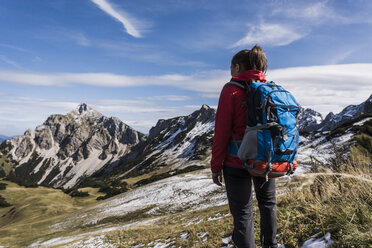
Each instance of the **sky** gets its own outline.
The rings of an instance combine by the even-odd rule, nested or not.
[[[234,0],[164,0],[160,1],[146,0],[127,1],[115,0],[0,0],[0,134],[10,136],[23,134],[25,130],[41,124],[52,114],[65,114],[73,110],[81,103],[85,103],[105,115],[117,117],[135,129],[146,134],[158,120],[189,114],[198,109],[204,104],[217,108],[220,91],[224,84],[230,80],[230,66],[232,55],[243,49],[250,49],[257,43],[264,49],[269,63],[266,78],[284,87],[293,93],[302,107],[315,109],[325,117],[330,111],[337,113],[349,104],[360,104],[372,94],[372,17],[372,1],[366,0],[293,1],[281,0],[244,1]]]

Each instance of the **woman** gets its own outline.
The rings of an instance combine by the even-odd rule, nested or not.
[[[212,152],[211,166],[213,183],[222,186],[222,170],[225,183],[229,205],[234,221],[234,228],[232,239],[235,245],[239,248],[255,247],[254,235],[252,191],[252,180],[254,186],[260,212],[260,234],[262,247],[277,247],[276,234],[277,223],[276,214],[275,179],[269,179],[267,183],[265,178],[251,176],[243,167],[242,161],[236,156],[229,154],[229,149],[233,149],[234,145],[233,137],[238,141],[242,140],[247,122],[246,119],[247,108],[246,101],[246,93],[244,88],[231,84],[226,84],[222,90],[219,100],[215,123],[215,129]],[[264,74],[267,68],[267,60],[264,52],[261,47],[256,45],[250,50],[245,49],[234,55],[231,62],[231,71],[232,81],[245,83],[251,81],[257,81],[266,82]]]

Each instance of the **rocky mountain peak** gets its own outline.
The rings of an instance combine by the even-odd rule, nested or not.
[[[301,110],[298,116],[299,129],[302,131],[312,131],[316,129],[319,124],[323,121],[323,119],[322,115],[318,112],[312,109],[308,108],[304,109],[301,109]]]
[[[88,111],[88,108],[90,108],[87,104],[83,103],[81,104],[77,107],[78,111],[80,114]]]
[[[73,118],[78,121],[79,120],[82,118],[91,118],[95,119],[99,118],[103,116],[102,114],[91,107],[85,103],[80,103],[75,109],[66,115],[73,117]]]
[[[36,183],[46,185],[60,187],[69,187],[73,186],[79,182],[80,178],[90,175],[107,165],[116,161],[123,155],[131,151],[131,147],[146,139],[145,135],[136,131],[115,117],[106,117],[86,104],[82,103],[66,115],[56,114],[49,116],[47,120],[41,125],[37,126],[34,130],[29,129],[21,136],[9,140],[14,148],[11,152],[14,160],[19,163],[11,173],[17,177],[23,177]]]
[[[202,123],[211,122],[211,121],[213,122],[215,118],[216,110],[212,108],[205,104],[203,104],[201,108],[198,110],[192,113],[191,115],[193,119],[197,119],[198,120]]]
[[[216,110],[212,108],[205,104],[203,104],[201,108],[195,111],[191,114],[187,116],[181,116],[165,120],[160,118],[155,126],[150,129],[149,134],[150,139],[154,137],[162,132],[166,132],[167,129],[171,133],[173,133],[180,129],[184,130],[193,128],[198,121],[203,124],[209,122],[214,122]]]
[[[203,110],[209,110],[210,108],[207,104],[203,104],[200,110],[202,111]]]
[[[364,113],[372,113],[372,93],[369,98],[365,101],[364,108]]]
[[[357,118],[362,114],[368,114],[372,113],[372,94],[367,100],[362,103],[358,105],[350,105],[344,108],[340,113],[336,114],[335,114],[331,112],[329,113],[321,124],[319,124],[316,130],[321,131],[330,131],[336,128],[344,123],[349,120],[351,120]]]

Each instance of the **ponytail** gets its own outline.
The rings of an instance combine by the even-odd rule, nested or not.
[[[233,56],[231,63],[234,64],[232,65],[239,64],[242,68],[242,72],[248,70],[258,70],[263,72],[264,74],[267,70],[268,64],[265,53],[261,47],[257,45],[256,45],[250,50],[246,49],[242,50]]]

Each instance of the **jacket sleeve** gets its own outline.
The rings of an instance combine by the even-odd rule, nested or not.
[[[234,98],[233,99],[234,92],[231,87],[225,85],[221,92],[220,96],[217,110],[216,114],[214,134],[212,150],[211,169],[212,172],[220,172],[223,167],[223,163],[227,154],[228,144],[231,138],[232,129],[233,124],[233,120]]]

